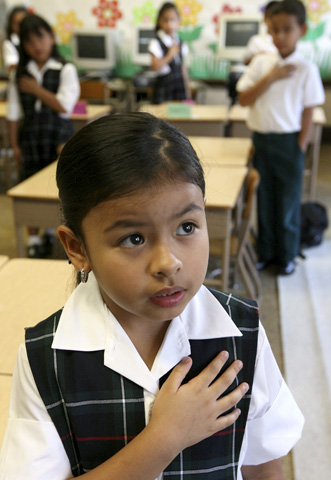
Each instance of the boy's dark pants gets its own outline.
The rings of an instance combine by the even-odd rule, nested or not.
[[[255,150],[253,164],[260,174],[260,184],[258,190],[258,252],[260,261],[275,261],[280,265],[284,266],[298,255],[300,250],[300,210],[302,180],[304,164],[304,154],[297,143],[298,133],[282,134],[262,134],[253,132],[253,142]]]

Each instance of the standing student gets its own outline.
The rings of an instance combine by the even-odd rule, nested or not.
[[[85,474],[85,479],[159,480],[168,476],[174,479],[282,479],[280,457],[288,452],[300,437],[303,418],[279,371],[263,328],[259,322],[256,302],[202,287],[208,263],[208,238],[205,211],[205,187],[202,167],[188,139],[172,125],[147,113],[108,115],[86,126],[72,137],[61,152],[57,170],[57,181],[65,223],[58,228],[58,233],[70,260],[82,279],[62,309],[26,332],[26,341],[20,348],[14,373],[9,420],[0,457],[0,480],[65,479]]]
[[[156,38],[151,40],[148,48],[152,58],[151,65],[152,70],[156,71],[157,75],[153,89],[153,103],[159,104],[165,101],[180,100],[184,100],[190,98],[187,72],[183,64],[183,58],[187,55],[188,51],[187,45],[181,42],[178,35],[178,30],[180,22],[180,17],[178,9],[173,3],[168,2],[163,4],[159,11],[156,24]]]
[[[277,54],[259,55],[254,58],[246,71],[237,84],[240,105],[251,107],[247,124],[253,133],[254,154],[253,163],[261,178],[258,193],[258,239],[259,261],[258,268],[263,269],[271,263],[278,264],[279,274],[288,275],[295,271],[295,259],[300,251],[300,212],[301,190],[305,155],[311,131],[314,106],[324,103],[324,91],[317,66],[304,58],[297,49],[297,42],[306,33],[305,6],[298,0],[285,0],[280,2],[272,9],[270,30],[274,43],[278,50]]]
[[[25,18],[28,13],[27,9],[23,6],[15,6],[9,13],[7,19],[6,33],[6,37],[2,44],[3,61],[6,73],[9,75],[12,70],[15,70],[19,61],[20,41],[19,34],[19,30],[21,21]]]
[[[264,14],[264,23],[266,27],[266,31],[259,34],[253,35],[249,40],[245,51],[244,58],[244,62],[247,66],[254,56],[260,53],[276,53],[277,49],[273,42],[272,37],[269,32],[272,9],[279,1],[271,1],[266,4]]]
[[[15,81],[11,82],[8,93],[8,110],[7,117],[9,125],[10,141],[14,156],[20,171],[21,180],[26,179],[55,160],[65,143],[74,132],[70,115],[79,97],[80,89],[77,71],[73,64],[65,62],[58,52],[53,31],[50,25],[40,16],[29,14],[20,24],[21,52],[20,60],[17,68]],[[43,257],[47,253],[52,242],[52,235],[45,234],[44,243],[39,236],[37,227],[29,228],[28,257]]]

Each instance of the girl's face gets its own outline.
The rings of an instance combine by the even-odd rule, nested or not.
[[[50,57],[55,41],[54,36],[43,28],[40,28],[39,34],[33,33],[30,34],[27,40],[24,40],[23,47],[28,56],[35,60],[38,66],[41,67],[45,64]]]
[[[21,11],[14,14],[11,21],[11,28],[12,32],[17,34],[18,36],[19,34],[19,29],[21,21],[26,17],[27,13],[23,11]]]
[[[98,282],[103,299],[124,329],[137,328],[144,326],[155,328],[157,321],[161,329],[167,322],[181,313],[187,304],[198,291],[205,277],[208,262],[209,246],[205,214],[204,198],[199,187],[190,183],[180,182],[155,189],[142,190],[120,198],[107,201],[94,207],[83,220],[82,227],[85,240],[86,263],[80,267],[88,271],[92,269]]]
[[[166,32],[169,35],[173,37],[174,35],[177,31],[179,27],[179,18],[177,12],[173,9],[169,9],[164,11],[164,12],[161,16],[158,23],[159,23],[160,28]]]

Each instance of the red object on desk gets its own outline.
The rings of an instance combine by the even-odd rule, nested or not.
[[[75,106],[72,112],[72,114],[87,114],[87,103],[84,101],[78,101]]]

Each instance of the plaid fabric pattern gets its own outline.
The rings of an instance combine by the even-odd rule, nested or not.
[[[161,75],[156,78],[153,89],[153,103],[158,104],[167,101],[178,100],[182,100],[186,99],[186,94],[183,76],[182,73],[182,56],[180,52],[180,62],[176,63],[174,58],[169,64],[171,71],[168,75]],[[159,42],[162,49],[164,55],[166,55],[169,50],[159,37],[156,37]]]
[[[30,364],[39,392],[56,427],[70,461],[73,475],[77,476],[94,468],[109,458],[122,448],[145,427],[144,399],[143,388],[104,366],[103,361],[104,352],[83,352],[54,350],[50,348],[61,314],[60,310],[50,317],[33,328],[26,329],[26,346]],[[251,394],[250,389],[238,405],[242,413],[234,425],[194,446],[186,449],[164,470],[164,477],[175,480],[205,478],[209,480],[236,479],[239,456],[246,423]],[[228,391],[233,390],[241,381],[247,381],[252,387],[256,353],[258,326],[258,313],[255,303],[213,291],[213,293],[228,312],[243,334],[243,337],[191,341],[193,367],[186,381],[198,374],[221,349],[228,349],[230,356],[227,365],[237,358],[243,359],[244,367]],[[160,385],[166,380],[166,376],[160,380]]]
[[[64,143],[71,137],[74,132],[73,125],[70,119],[61,118],[55,111],[43,104],[39,113],[35,111],[36,96],[20,92],[20,99],[24,113],[24,119],[20,131],[20,137],[19,141],[23,156],[21,176],[21,180],[27,178],[46,166],[57,158],[56,148]],[[60,78],[60,70],[48,70],[43,77],[43,87],[55,94],[58,90]]]

